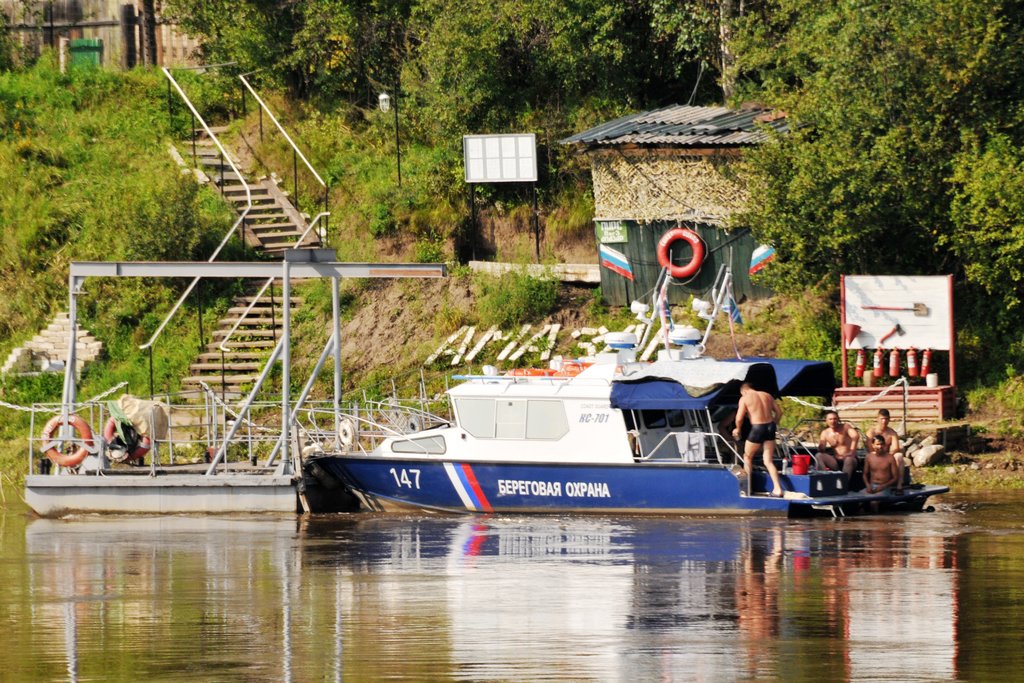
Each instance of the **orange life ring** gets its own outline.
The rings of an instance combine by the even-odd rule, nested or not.
[[[56,444],[45,451],[45,455],[58,466],[71,468],[78,465],[89,455],[89,450],[93,445],[93,435],[90,427],[84,419],[74,414],[69,414],[66,424],[74,427],[82,444],[74,453],[68,454],[63,453]],[[44,443],[50,442],[55,432],[63,422],[61,415],[56,415],[47,422],[42,431],[41,438]]]
[[[580,374],[585,369],[594,363],[572,360],[574,361],[563,361],[563,364],[561,368],[552,375],[555,377],[574,377]]]
[[[505,376],[520,377],[545,377],[552,376],[555,372],[555,370],[535,368],[521,368],[517,369],[513,369],[507,372]]]
[[[150,450],[152,443],[150,437],[146,435],[140,435],[141,439],[140,443],[137,447],[127,454],[127,459],[132,460],[144,457],[146,453]],[[116,418],[110,417],[104,427],[103,436],[108,446],[113,440],[116,433]]]
[[[688,228],[676,227],[663,234],[658,244],[657,251],[658,262],[664,268],[668,269],[670,275],[675,278],[680,279],[688,278],[694,275],[700,270],[705,254],[704,244],[696,232]],[[672,243],[681,238],[691,245],[693,252],[691,260],[685,266],[676,266],[672,265],[669,253],[669,249]]]

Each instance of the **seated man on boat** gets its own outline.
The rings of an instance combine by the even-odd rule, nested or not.
[[[782,410],[771,394],[757,390],[748,382],[743,382],[740,388],[740,397],[735,418],[736,425],[742,425],[745,418],[749,416],[751,427],[745,443],[744,452],[744,466],[748,483],[748,494],[753,466],[753,458],[763,444],[763,462],[771,478],[773,489],[770,495],[774,497],[782,497],[783,493],[780,482],[778,471],[773,462],[776,442],[776,426],[782,415]],[[733,438],[740,440],[740,426],[733,428]]]
[[[889,451],[885,437],[879,433],[868,439],[868,452],[865,459],[863,474],[865,486],[865,492],[872,495],[887,494],[898,481],[898,468],[894,457]]]
[[[899,434],[889,426],[890,418],[890,413],[888,409],[883,408],[878,411],[875,425],[866,433],[869,442],[876,436],[882,436],[885,440],[887,450],[894,458],[898,468],[898,477],[895,488],[897,494],[902,493],[902,487],[904,479],[905,465],[904,455],[900,450]]]
[[[817,456],[817,462],[831,470],[841,470],[851,478],[856,470],[857,462],[856,450],[860,439],[860,432],[851,425],[842,422],[837,411],[830,410],[825,413],[826,428],[820,434]]]

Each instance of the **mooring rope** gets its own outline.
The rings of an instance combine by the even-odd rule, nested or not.
[[[25,412],[33,412],[59,414],[63,411],[63,407],[27,407],[0,401],[0,406],[8,409]],[[127,385],[129,382],[123,382],[81,403],[83,405],[98,402],[109,395]]]
[[[887,387],[878,394],[868,398],[860,402],[852,404],[844,404],[842,407],[843,410],[855,409],[873,402],[888,394],[898,386],[903,385],[909,387],[909,383],[906,377],[902,377],[897,380],[892,385]],[[804,406],[824,410],[828,410],[837,411],[840,406],[832,405],[825,406],[807,402],[793,396],[786,396],[785,398]]]

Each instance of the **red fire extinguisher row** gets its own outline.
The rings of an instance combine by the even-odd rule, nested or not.
[[[855,370],[855,376],[861,379],[864,375],[866,364],[866,350],[862,348],[857,351]]]
[[[900,356],[899,349],[894,349],[890,351],[889,360],[889,377],[900,377]]]
[[[931,353],[930,349],[923,350],[920,371],[920,376],[926,376],[930,373],[931,369]]]
[[[911,347],[907,352],[907,373],[909,377],[918,377],[917,357],[915,349]]]

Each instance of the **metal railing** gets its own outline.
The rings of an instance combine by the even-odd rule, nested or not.
[[[264,101],[257,93],[250,83],[246,80],[245,75],[239,75],[238,78],[260,106],[260,138],[263,139],[263,112],[265,112],[291,147],[293,159],[293,200],[296,210],[300,210],[298,186],[298,160],[300,159],[316,181],[323,189],[323,211],[321,215],[328,214],[329,186],[315,169],[290,136]]]
[[[246,206],[207,261],[213,262],[241,224],[244,225],[247,216],[253,205],[250,187],[222,145],[172,75],[167,67],[162,67],[161,70],[182,99],[195,118],[226,160],[244,188],[246,199]],[[199,282],[201,278],[196,276],[175,303],[170,311],[147,342],[139,346],[139,350],[149,350],[150,395],[153,395],[153,369],[152,346]],[[203,315],[200,311],[200,322]],[[244,234],[240,237],[244,240]]]

